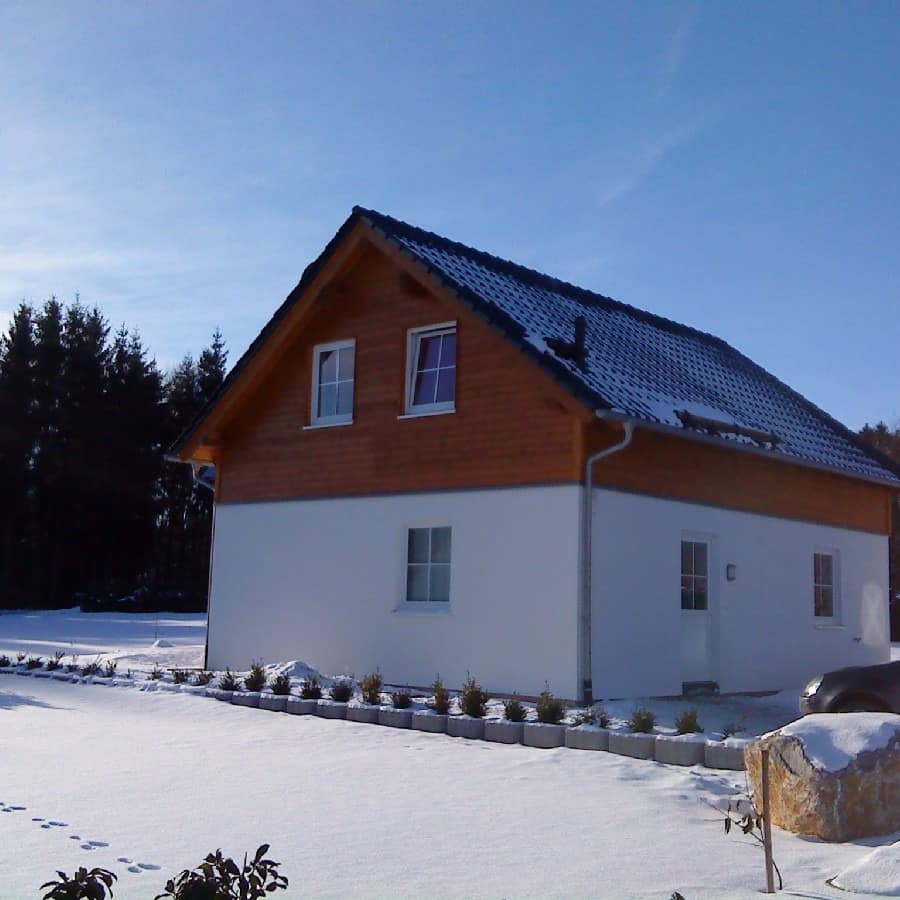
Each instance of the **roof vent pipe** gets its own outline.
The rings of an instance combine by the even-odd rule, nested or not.
[[[582,688],[582,701],[585,706],[590,706],[594,703],[592,677],[592,577],[593,503],[593,468],[596,463],[626,448],[631,443],[634,430],[634,424],[631,420],[624,422],[624,436],[620,442],[589,457],[585,464],[584,491],[582,513],[582,551],[581,555],[582,577],[580,596],[580,637]]]

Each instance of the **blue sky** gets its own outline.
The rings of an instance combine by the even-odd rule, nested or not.
[[[900,3],[736,3],[451,3],[0,2],[0,318],[24,299],[40,304],[50,293],[99,305],[113,323],[137,328],[163,367],[203,347],[218,324],[235,361],[357,202],[718,335],[851,426],[900,418],[900,116]]]

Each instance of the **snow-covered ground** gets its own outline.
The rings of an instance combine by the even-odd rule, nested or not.
[[[166,878],[218,846],[235,857],[265,841],[291,881],[288,897],[667,897],[677,889],[687,898],[755,897],[764,885],[761,850],[746,838],[724,834],[721,816],[709,807],[745,789],[744,774],[696,768],[683,769],[601,753],[531,749],[232,706],[196,696],[1,675],[0,686],[0,898],[38,897],[38,886],[60,868],[69,871],[79,865],[108,867],[119,875],[115,898],[143,900],[159,892]],[[51,655],[66,633],[82,659],[110,653],[138,672],[160,665],[199,665],[202,655],[202,618],[179,616],[104,616],[67,613],[0,615],[0,651]],[[849,869],[841,883],[879,887],[858,866],[877,846],[886,848],[900,836],[834,846],[776,831],[774,852],[790,894],[821,897],[847,897],[824,882]],[[898,852],[885,849],[872,863],[889,873]]]

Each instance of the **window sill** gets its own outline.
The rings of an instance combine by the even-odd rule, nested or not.
[[[815,623],[813,627],[817,630],[836,631],[846,631],[846,626],[840,624],[828,623],[822,622],[824,623]]]
[[[320,430],[329,428],[349,426],[353,424],[353,419],[349,421],[333,422],[308,425],[302,427],[302,431],[309,431]]]
[[[427,601],[420,604],[406,603],[393,609],[392,614],[404,617],[420,617],[447,616],[451,615],[450,603],[440,603]]]
[[[418,418],[451,414],[455,413],[455,407],[447,409],[426,410],[411,412],[397,417],[398,420],[402,420]]]

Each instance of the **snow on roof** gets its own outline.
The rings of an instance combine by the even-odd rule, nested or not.
[[[422,230],[379,213],[356,207],[353,212],[368,222],[551,369],[553,374],[598,408],[625,416],[676,428],[687,427],[678,414],[683,412],[753,432],[775,435],[778,439],[772,453],[866,477],[900,483],[900,475],[847,429],[722,340]],[[555,354],[545,339],[572,340],[576,317],[586,319],[585,366],[577,359]],[[751,437],[723,429],[717,435],[730,442],[756,443]]]
[[[859,754],[886,748],[893,741],[900,739],[900,715],[862,712],[837,714],[815,714],[806,716],[781,728],[777,733],[795,737],[802,742],[806,757],[815,768],[831,772],[837,772],[847,767]]]

